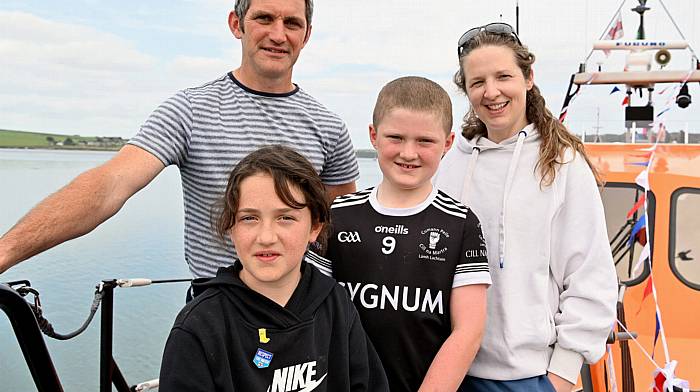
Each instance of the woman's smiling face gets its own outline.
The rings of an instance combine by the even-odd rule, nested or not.
[[[528,124],[526,114],[526,94],[532,87],[534,82],[532,74],[526,78],[516,63],[515,54],[510,48],[503,46],[487,45],[473,50],[462,58],[462,68],[464,73],[465,87],[469,101],[476,115],[486,125],[489,139],[496,142],[504,140],[515,134]]]

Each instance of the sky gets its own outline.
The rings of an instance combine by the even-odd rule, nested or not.
[[[132,137],[155,107],[178,90],[206,83],[240,66],[240,44],[228,30],[227,19],[234,0],[152,0],[146,1],[102,0],[1,0],[0,13],[0,129],[87,135]],[[378,91],[387,82],[403,75],[425,76],[441,84],[451,95],[455,120],[453,130],[458,129],[469,102],[450,81],[457,68],[456,41],[465,30],[497,20],[515,25],[516,0],[436,0],[316,0],[311,38],[295,67],[293,81],[347,121],[356,148],[370,148],[367,129]],[[572,73],[588,55],[593,41],[601,36],[623,1],[603,0],[519,0],[520,38],[536,54],[535,81],[542,91],[552,112],[558,114]],[[588,86],[571,105],[568,124],[575,133],[590,132],[598,123],[604,132],[618,132],[623,129],[622,93],[610,94],[611,86]],[[683,111],[671,102],[673,97],[656,94],[657,112],[668,106],[667,125],[672,132],[687,126],[700,134],[700,87],[696,82],[689,87],[694,102]],[[700,0],[668,0],[663,2],[696,53],[700,54],[700,17]],[[659,39],[681,39],[659,1],[648,0],[646,35]],[[621,70],[625,55],[615,52],[608,58],[596,50],[587,66],[591,69],[600,65],[606,70]],[[624,1],[622,19],[626,38],[634,38],[639,17],[628,10],[638,4],[636,0]],[[673,52],[670,68],[687,69],[691,60],[687,52]]]

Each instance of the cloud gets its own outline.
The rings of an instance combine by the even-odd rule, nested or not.
[[[106,72],[120,72],[146,69],[153,66],[154,62],[153,58],[136,50],[130,43],[114,35],[83,26],[67,24],[44,19],[28,13],[0,11],[0,17],[3,21],[3,35],[0,39],[0,55],[6,65],[19,67],[29,65],[47,70],[57,67],[79,71]]]
[[[233,0],[192,0],[177,2],[154,0],[128,9],[115,0],[65,0],[60,7],[74,10],[67,23],[65,14],[47,7],[32,13],[0,11],[4,31],[0,39],[0,65],[6,77],[0,78],[0,127],[31,130],[66,130],[72,133],[131,136],[159,103],[179,89],[203,84],[238,66],[240,62],[240,46],[227,29],[225,16],[233,6]],[[457,68],[456,40],[467,28],[499,20],[515,23],[515,9],[513,0],[490,0],[486,2],[446,0],[440,2],[393,0],[362,1],[352,0],[316,1],[311,40],[303,51],[295,68],[294,81],[346,120],[357,146],[367,146],[366,128],[377,93],[386,82],[400,76],[413,75],[425,76],[441,84],[453,98],[455,129],[467,108],[467,101],[451,83],[452,76]],[[592,41],[602,33],[616,9],[616,3],[600,0],[581,2],[545,0],[534,2],[520,2],[520,36],[536,55],[535,77],[553,113],[558,113],[571,74],[588,53]],[[696,0],[679,0],[668,7],[691,42],[697,46],[700,30],[692,28]],[[655,17],[646,19],[648,35],[664,34],[669,38],[677,39],[672,26],[655,20],[666,18],[661,7],[652,5]],[[572,118],[596,118],[594,103],[587,104],[584,96],[574,103]],[[626,9],[622,19],[627,37],[634,37],[638,18]],[[601,109],[601,118],[621,128],[617,118],[619,103]],[[616,68],[623,59],[610,57],[602,67]],[[692,105],[682,115],[693,118],[700,106]],[[687,63],[674,53],[674,60]]]
[[[0,38],[0,55],[3,70],[9,77],[0,79],[0,110],[2,121],[0,128],[27,130],[37,130],[100,135],[132,136],[151,111],[163,100],[180,88],[203,82],[202,75],[218,75],[229,69],[223,60],[214,58],[181,56],[171,60],[155,57],[138,49],[135,43],[118,36],[83,25],[59,22],[23,12],[0,11],[0,18],[4,21],[3,34]]]

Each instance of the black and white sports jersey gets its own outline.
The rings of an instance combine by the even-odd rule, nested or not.
[[[435,189],[422,204],[406,209],[382,208],[377,199],[375,187],[336,198],[332,206],[332,227],[325,259],[313,257],[310,261],[323,272],[332,276],[347,289],[360,314],[362,322],[381,359],[388,376],[392,392],[417,391],[434,357],[451,331],[449,307],[451,289],[467,284],[491,284],[485,244],[478,219],[470,210],[457,201]]]

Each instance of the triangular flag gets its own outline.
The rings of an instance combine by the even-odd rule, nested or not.
[[[644,170],[635,178],[635,183],[642,187],[642,188],[646,190],[649,188],[648,171],[649,170]]]
[[[657,309],[656,316],[656,320],[655,333],[653,345],[652,350],[652,359],[654,359],[655,351],[655,349],[657,342],[660,330],[660,322],[658,310]]]
[[[662,371],[658,371],[661,369],[657,369],[658,374],[657,372],[654,376],[653,392],[667,392],[665,389],[666,377],[665,375]]]
[[[653,392],[661,392],[680,391],[687,392],[691,389],[688,381],[675,377],[675,371],[678,364],[676,360],[672,360],[667,362],[664,368],[657,368],[652,374],[654,382],[651,388]]]
[[[615,86],[614,87],[610,93],[611,94],[618,92],[620,92],[621,91],[619,87]]]
[[[649,162],[647,161],[645,162],[637,162],[625,163],[628,165],[640,166],[644,166],[644,167],[648,166]]]
[[[640,301],[640,305],[638,310],[636,313],[637,316],[640,312],[645,299],[650,295],[652,294],[653,290],[653,284],[652,275],[649,275],[648,280],[647,278],[647,283],[644,290],[642,300]]]
[[[634,239],[636,235],[642,228],[646,226],[646,215],[642,215],[633,226],[629,241],[628,240],[628,244],[630,247],[634,243]]]
[[[623,100],[621,104],[622,105],[628,105],[630,102],[630,98],[628,94]]]
[[[639,276],[639,270],[644,262],[650,257],[650,247],[648,242],[646,243],[645,243],[641,253],[639,256],[638,260],[633,269],[632,277],[633,276]]]
[[[644,204],[645,200],[645,194],[642,194],[638,201],[635,204],[629,212],[628,210],[627,217],[628,219]]]

